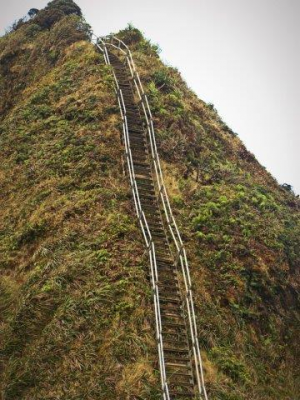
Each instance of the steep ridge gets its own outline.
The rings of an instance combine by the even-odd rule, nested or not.
[[[20,25],[0,39],[0,102],[1,116],[0,139],[0,384],[1,397],[8,400],[63,399],[94,399],[109,400],[138,399],[157,400],[161,398],[150,288],[143,239],[136,223],[127,176],[122,175],[122,156],[125,148],[120,141],[121,122],[113,91],[111,71],[89,41],[89,30],[73,4],[64,11],[57,9],[70,0],[50,2],[53,12],[41,10],[38,17]],[[299,355],[299,198],[286,186],[280,186],[247,150],[234,132],[221,120],[213,106],[202,101],[186,86],[178,71],[161,63],[158,46],[149,42],[137,29],[130,26],[116,34],[130,47],[153,111],[159,151],[173,210],[187,248],[194,287],[196,312],[207,388],[210,400],[249,400],[298,399],[300,390]]]
[[[0,39],[0,88],[1,92],[0,177],[0,397],[6,399],[123,399],[129,396],[159,398],[159,381],[152,363],[156,347],[152,325],[153,319],[149,286],[144,268],[145,260],[142,235],[136,225],[127,178],[123,176],[121,163],[123,151],[119,133],[119,112],[115,102],[111,74],[89,41],[88,29],[77,15],[59,15],[51,29],[44,29],[33,20]],[[46,17],[41,10],[39,18]]]

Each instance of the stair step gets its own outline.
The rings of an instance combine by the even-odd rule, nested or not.
[[[154,240],[156,248],[163,249],[164,249],[164,250],[166,254],[170,254],[170,252],[168,244],[164,239],[165,238],[157,238]]]
[[[140,133],[135,135],[131,133],[129,135],[129,139],[130,143],[146,143],[146,140],[144,135]]]
[[[148,170],[146,167],[134,165],[134,169],[135,175],[146,174],[150,176],[151,176],[151,172],[149,167]],[[143,194],[144,198],[145,198],[145,196],[147,195]],[[142,197],[141,195],[140,197]]]
[[[128,129],[128,131],[132,130],[136,130],[137,129],[141,130],[143,129],[143,125],[139,118],[133,118],[130,114],[127,119]]]
[[[146,163],[148,162],[148,158],[144,155],[141,157],[142,156],[137,156],[135,153],[133,154],[132,155],[133,162],[142,162]],[[151,183],[153,184],[153,179]],[[141,183],[141,181],[138,182]]]
[[[160,299],[161,302],[167,302],[181,304],[181,300],[179,298],[169,297],[161,296]]]
[[[157,264],[160,265],[159,262],[159,261],[161,258],[162,257],[168,256],[165,254],[169,252],[165,250],[167,249],[163,249],[157,248],[155,246],[156,254]]]
[[[141,200],[143,211],[144,211],[146,215],[151,215],[153,219],[154,218],[158,216],[158,215],[156,207],[151,206],[147,205],[145,201],[143,202],[141,198]],[[159,225],[159,224],[158,220],[156,223],[153,221],[149,222],[149,226],[154,226]]]
[[[143,156],[140,156],[134,153],[135,154],[132,154],[133,163],[134,162],[142,162],[147,163],[148,161],[148,157],[143,154]],[[153,185],[153,180],[151,181],[152,185]],[[139,183],[142,183],[140,180]]]
[[[152,234],[153,232],[153,236],[155,233],[160,234],[164,234],[164,230],[163,225],[161,221],[148,221],[149,225],[153,227]]]
[[[175,303],[163,301],[163,302],[161,305],[161,307],[165,310],[173,311],[176,310],[181,310],[182,306],[181,301],[179,306]],[[160,289],[160,287],[157,288],[159,288],[161,297],[166,298],[167,293]],[[160,271],[158,271],[159,280],[164,278],[164,275],[162,278]]]
[[[137,152],[139,153],[133,155],[138,156],[140,157],[143,156],[143,158],[147,158],[148,160],[148,146],[146,142],[145,141],[145,145],[144,147],[146,151],[143,153],[141,153],[138,149]],[[127,121],[129,136],[129,141],[131,144],[131,141],[134,135],[132,135],[130,134],[131,126]],[[142,133],[141,135],[143,136]]]
[[[188,346],[187,346],[183,348],[170,347],[164,346],[164,351],[167,352],[176,353],[180,353],[189,354],[189,350]]]
[[[170,269],[166,269],[160,268],[162,267],[158,265],[158,269],[159,275],[161,278],[160,284],[166,288],[167,290],[167,286],[171,286],[175,287],[179,290],[178,282],[176,279],[178,278],[177,273],[177,272]]]
[[[173,260],[169,261],[164,261],[160,259],[158,262],[159,265],[162,266],[166,267],[170,267],[174,268],[174,270],[176,269],[174,265],[174,264]]]
[[[177,276],[172,273],[172,270],[170,274],[167,274],[163,272],[165,272],[165,270],[163,270],[158,267],[159,279],[159,286],[160,284],[162,288],[169,286],[176,287],[178,291],[179,289],[180,291],[179,287],[178,280]],[[161,272],[164,273],[164,275],[161,277]],[[167,278],[168,275],[170,275],[170,278]]]
[[[187,363],[179,363],[166,361],[166,363],[165,363],[167,368],[172,368],[185,369],[189,369],[189,367]]]
[[[167,273],[168,272],[172,273],[173,274],[177,274],[178,272],[176,268],[174,267],[173,263],[161,263],[157,258],[157,263],[159,270]]]
[[[162,238],[166,235],[165,234],[163,230],[160,232],[151,232],[153,237],[156,238]]]
[[[170,262],[168,263],[173,263],[173,260],[169,257],[159,256],[158,258],[157,256],[157,261],[158,263],[162,262],[160,263],[166,262],[166,263]]]
[[[170,343],[170,340],[176,340],[173,338],[176,338],[176,335],[180,335],[180,336],[184,335],[185,336],[181,339],[178,337],[176,344],[179,348],[183,343],[184,345],[184,340],[187,340],[187,337],[185,337],[186,333],[186,328],[185,326],[169,325],[169,326],[164,322],[162,327],[164,338],[165,343]],[[175,345],[175,342],[172,344]]]
[[[177,313],[173,311],[169,310],[170,311],[164,310],[163,309],[162,316],[168,316],[178,318],[183,318],[183,316],[181,310],[179,309]]]
[[[184,400],[185,397],[194,398],[195,398],[195,394],[193,393],[194,394],[188,393],[183,393],[176,391],[169,391],[169,393],[172,399],[172,396],[176,396],[177,399],[179,395],[180,396],[184,398],[182,399]]]
[[[126,109],[126,113],[128,120],[131,119],[135,121],[136,123],[140,123],[140,117],[137,111],[134,110],[130,110],[132,109],[126,107],[126,106],[125,104]]]
[[[159,269],[162,270],[173,272],[173,268],[169,268],[171,267],[165,265],[161,265],[159,262],[159,258],[163,256],[164,256],[169,253],[169,250],[166,248],[160,248],[157,246],[155,246],[156,258],[157,265],[161,268]]]
[[[166,362],[170,362],[189,363],[190,365],[191,360],[189,354],[180,354],[176,355],[172,353],[173,354],[164,353],[164,357]]]
[[[164,313],[164,314],[161,315],[164,326],[176,327],[180,327],[184,328],[187,326],[184,324],[184,320],[183,315],[174,316],[168,315]]]
[[[184,319],[183,314],[179,316],[175,317],[162,314],[161,316],[162,318],[164,327],[169,328],[185,328],[186,326],[184,322]],[[175,310],[168,309],[170,312]],[[161,292],[161,295],[163,295],[163,292]],[[165,309],[164,309],[165,311],[167,310]]]
[[[140,179],[151,180],[149,179],[150,177],[151,176],[143,175],[142,175],[136,174],[136,179]]]
[[[148,172],[147,173],[151,174],[149,176],[153,175],[152,174],[151,169],[149,165],[148,166],[146,165],[142,165],[135,162],[133,162],[134,169],[135,168],[140,170],[144,170]],[[144,193],[146,195],[147,193],[148,192]]]
[[[178,338],[178,332],[174,331],[176,332],[168,332],[168,336],[164,339],[169,343],[170,341],[170,345],[174,345],[175,347],[175,343],[172,343],[173,339],[175,342],[179,339],[180,339],[182,344],[185,345],[185,342],[182,341],[181,334]],[[182,308],[180,306],[174,305],[175,304],[166,307],[164,306],[166,305],[161,303],[161,312],[164,311],[171,311],[182,312]],[[177,347],[177,344],[176,345]]]
[[[157,261],[158,270],[162,272],[166,275],[168,275],[169,274],[171,278],[169,283],[166,282],[165,284],[166,286],[171,285],[173,285],[174,279],[174,275],[176,274],[177,276],[177,271],[173,266],[169,265],[162,265],[158,262]]]
[[[164,338],[165,345],[169,347],[176,347],[181,348],[187,346],[189,342],[188,341],[187,333],[186,331],[184,336],[181,331],[182,330],[176,330],[175,328],[171,327],[167,329],[169,330],[163,329],[165,337]]]
[[[172,272],[162,270],[158,268],[159,281],[160,280],[174,280],[176,277],[176,275]],[[169,296],[171,294],[169,293],[168,293],[163,290],[161,290],[161,295],[165,298]],[[169,304],[165,302],[164,302],[164,304]],[[181,306],[181,301],[180,304]]]
[[[161,253],[167,254],[169,253],[169,249],[167,245],[163,243],[160,243],[156,241],[154,241],[155,247],[156,252],[157,256]],[[160,265],[161,269],[168,270],[172,270],[173,268],[169,266],[164,265]]]
[[[173,280],[172,284],[170,279],[170,283],[168,284],[164,284],[160,282],[159,283],[159,287],[162,292],[166,294],[168,292],[172,293],[171,292],[175,293],[179,295],[179,289],[177,284],[178,283]],[[159,273],[161,270],[162,269],[159,269]]]
[[[149,180],[148,182],[145,182],[141,180],[141,181],[138,182],[138,184],[142,187],[146,188],[150,188],[154,190],[154,185],[153,180]]]
[[[136,117],[135,122],[139,124],[143,124],[143,123],[138,105],[136,104],[134,99],[133,94],[125,93],[124,94],[124,90],[122,90],[122,93],[125,105],[126,111],[132,115],[133,117],[135,116]]]
[[[193,385],[189,382],[179,382],[176,380],[170,380],[169,387],[170,391],[172,391],[176,390],[181,393],[190,393],[194,395],[194,389]]]
[[[177,346],[180,350],[180,348],[184,348],[182,347],[184,346],[188,347],[188,342],[180,342],[183,344],[180,346],[179,345]],[[175,346],[174,345],[169,343],[168,341],[167,343],[165,339],[164,342],[165,347],[171,347],[169,346],[177,347]]]
[[[162,240],[157,239],[155,243],[157,250],[163,251],[163,256],[168,256],[170,253],[168,245]],[[158,220],[157,222],[159,222]]]
[[[140,134],[134,135],[131,133],[129,133],[129,140],[130,144],[132,143],[144,145],[142,146],[146,148],[147,144],[146,140],[143,134]],[[150,165],[150,162],[146,164]]]
[[[138,162],[149,163],[148,157],[143,154],[143,156],[137,155],[136,153],[132,153],[132,156],[133,162]],[[152,178],[151,182],[145,182],[145,184],[151,184],[153,189],[154,187],[153,179]],[[138,180],[137,183],[141,184],[141,188],[144,182],[142,180]]]
[[[179,298],[179,294],[176,294],[179,292],[168,291],[164,290],[160,288],[159,287],[159,292],[161,296],[169,295],[178,296]],[[166,321],[172,322],[171,319],[173,318],[177,320],[177,322],[179,318],[180,319],[182,320],[183,318],[182,316],[178,317],[173,317],[163,314],[162,316],[166,322],[168,322]],[[165,308],[164,310],[166,310]],[[173,322],[175,322],[174,320]]]
[[[150,195],[156,198],[157,200],[157,197],[155,191],[153,190],[146,189],[142,186],[138,185],[139,191],[141,196],[144,195]]]
[[[142,150],[140,151],[144,151],[146,150],[146,146],[145,143],[141,140],[134,140],[130,139],[129,141],[131,149],[132,152],[136,150],[134,149]],[[150,165],[150,164],[151,163],[147,164]]]
[[[165,297],[166,296],[170,296],[175,297],[175,296],[179,298],[179,293],[178,291],[170,290],[165,289],[160,286],[158,286],[159,291],[160,295],[161,296]],[[175,307],[165,307],[162,309],[166,312],[168,311],[172,312],[176,310],[176,312],[181,310],[180,307],[175,308]],[[160,272],[158,272],[159,278],[160,276]]]
[[[137,129],[131,128],[133,129],[130,129],[129,133],[132,134],[136,133],[137,134],[144,134],[144,130],[142,129]]]
[[[128,101],[125,96],[125,99],[123,94],[123,96],[125,103],[126,113],[128,121],[129,122],[133,124],[131,125],[137,125],[141,128],[143,125],[142,121],[138,112],[138,111],[130,109],[132,108],[127,108],[126,105]]]
[[[144,193],[140,193],[140,198],[143,199],[148,199],[153,202],[153,207],[157,208],[156,207],[156,199],[157,201],[156,195],[151,194],[143,192]],[[145,168],[141,166],[142,167],[136,167],[140,169],[141,168]]]
[[[173,285],[178,285],[178,278],[176,276],[172,276],[172,279],[162,278],[160,278],[159,283],[160,284],[162,285],[167,284],[168,286],[169,282],[173,282],[175,284]],[[159,271],[161,271],[160,269]]]
[[[143,134],[140,134],[134,135],[131,133],[129,133],[129,140],[130,144],[132,143],[136,145],[141,145],[143,148],[148,150],[147,146],[148,146],[145,138]],[[150,161],[146,164],[151,165]]]
[[[195,387],[194,383],[193,378],[189,378],[181,377],[181,379],[179,379],[179,377],[174,378],[172,376],[169,380],[170,385],[169,386],[169,392],[172,392],[177,390],[181,392],[186,388],[188,392],[189,393],[193,393],[193,391]],[[173,387],[172,383],[174,379],[176,379],[175,384]],[[194,397],[195,400],[199,400],[199,397]],[[176,399],[178,398],[177,396]]]
[[[173,373],[172,376],[173,377],[184,377],[192,379],[193,377],[192,372],[191,374],[191,370],[190,372],[181,371],[177,371]]]
[[[175,267],[174,262],[171,255],[170,250],[169,250],[168,251],[168,255],[167,253],[164,257],[160,257],[158,261],[159,265],[169,267],[174,267],[175,270]],[[161,222],[162,230],[163,228],[163,223]],[[169,246],[168,248],[169,249]]]
[[[159,237],[155,235],[157,234],[155,233],[162,233],[162,229],[163,229],[162,223],[154,223],[150,221],[148,221],[148,225],[150,229],[151,227],[151,233],[154,240],[154,243],[156,243],[154,239]],[[157,264],[158,266],[158,261]]]
[[[167,294],[168,290],[169,292],[173,290],[178,292],[179,290],[178,283],[175,279],[176,275],[173,272],[173,271],[161,269],[162,268],[158,267],[158,272],[160,280],[159,284],[159,288],[164,292],[162,293]]]
[[[144,184],[153,185],[153,181],[152,174],[151,175],[146,177],[142,176],[137,178],[137,183],[142,185],[144,182]],[[133,162],[142,161],[146,163],[147,162],[146,159],[142,159],[138,157],[133,157]]]
[[[155,190],[153,186],[151,187],[145,187],[144,185],[140,185],[139,183],[139,189],[141,193],[148,193],[156,196],[156,194]],[[134,163],[137,162],[141,163],[144,161],[138,160],[136,161],[134,161]]]
[[[151,212],[152,215],[153,213],[153,218],[156,218],[156,220],[149,221],[149,224],[151,224],[155,226],[157,225],[161,225],[162,227],[162,222],[160,222],[158,218],[160,217],[159,210],[158,212],[157,207],[154,206],[148,202],[150,200],[141,197],[141,200],[142,206],[145,212]]]
[[[152,231],[154,235],[154,232],[163,232],[163,225],[161,221],[155,221],[152,220],[148,221],[148,225],[153,228]]]
[[[134,99],[134,94],[131,87],[130,82],[126,81],[124,85],[124,89],[122,90],[124,99],[125,99],[125,98],[130,100],[131,101],[135,100]]]
[[[136,146],[135,145],[135,149],[133,153],[133,158],[139,159],[140,158],[144,160],[148,160],[146,161],[149,165],[150,163],[149,154],[148,150],[148,146],[146,144],[142,147],[144,148],[140,148]],[[129,137],[129,141],[130,143],[130,139]]]

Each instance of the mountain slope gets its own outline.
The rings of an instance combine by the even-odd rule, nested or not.
[[[0,249],[1,372],[0,387],[4,399],[160,399],[150,286],[147,280],[147,258],[133,208],[128,180],[123,170],[120,121],[110,70],[89,42],[89,29],[72,1],[56,0],[30,20],[0,39],[1,128],[0,133]],[[237,136],[221,121],[213,107],[198,99],[188,88],[177,71],[162,64],[156,47],[147,41],[138,30],[130,27],[118,33],[130,47],[150,100],[167,184],[173,208],[187,247],[195,293],[201,344],[210,399],[295,399],[299,394],[299,350],[297,346],[297,325],[299,319],[299,201],[292,193],[281,187],[245,148]]]

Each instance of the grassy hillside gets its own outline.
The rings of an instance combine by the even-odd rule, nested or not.
[[[160,399],[150,289],[147,279],[148,264],[133,208],[128,180],[123,171],[120,119],[110,70],[89,42],[89,28],[82,19],[80,10],[69,0],[54,0],[48,8],[0,39],[0,315],[0,391],[4,400],[31,399],[145,399]],[[175,69],[163,65],[158,55],[158,49],[130,26],[117,34],[131,47],[154,114],[158,142],[170,198],[188,250],[197,308],[197,315],[210,400],[248,400],[295,399],[299,396],[299,349],[297,345],[297,329],[299,325],[299,199],[278,184],[219,117],[215,109],[197,98]]]

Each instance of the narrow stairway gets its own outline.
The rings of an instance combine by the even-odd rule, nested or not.
[[[177,270],[169,246],[163,223],[155,189],[145,130],[139,108],[135,101],[128,69],[114,53],[110,51],[109,56],[110,63],[114,69],[119,86],[122,91],[125,105],[128,125],[130,145],[132,153],[135,175],[142,208],[145,214],[155,246],[159,279],[160,301],[162,324],[162,332],[166,373],[170,396],[172,400],[196,399],[195,386],[192,363],[192,353],[189,346],[187,326],[183,312],[183,301],[181,297]]]

